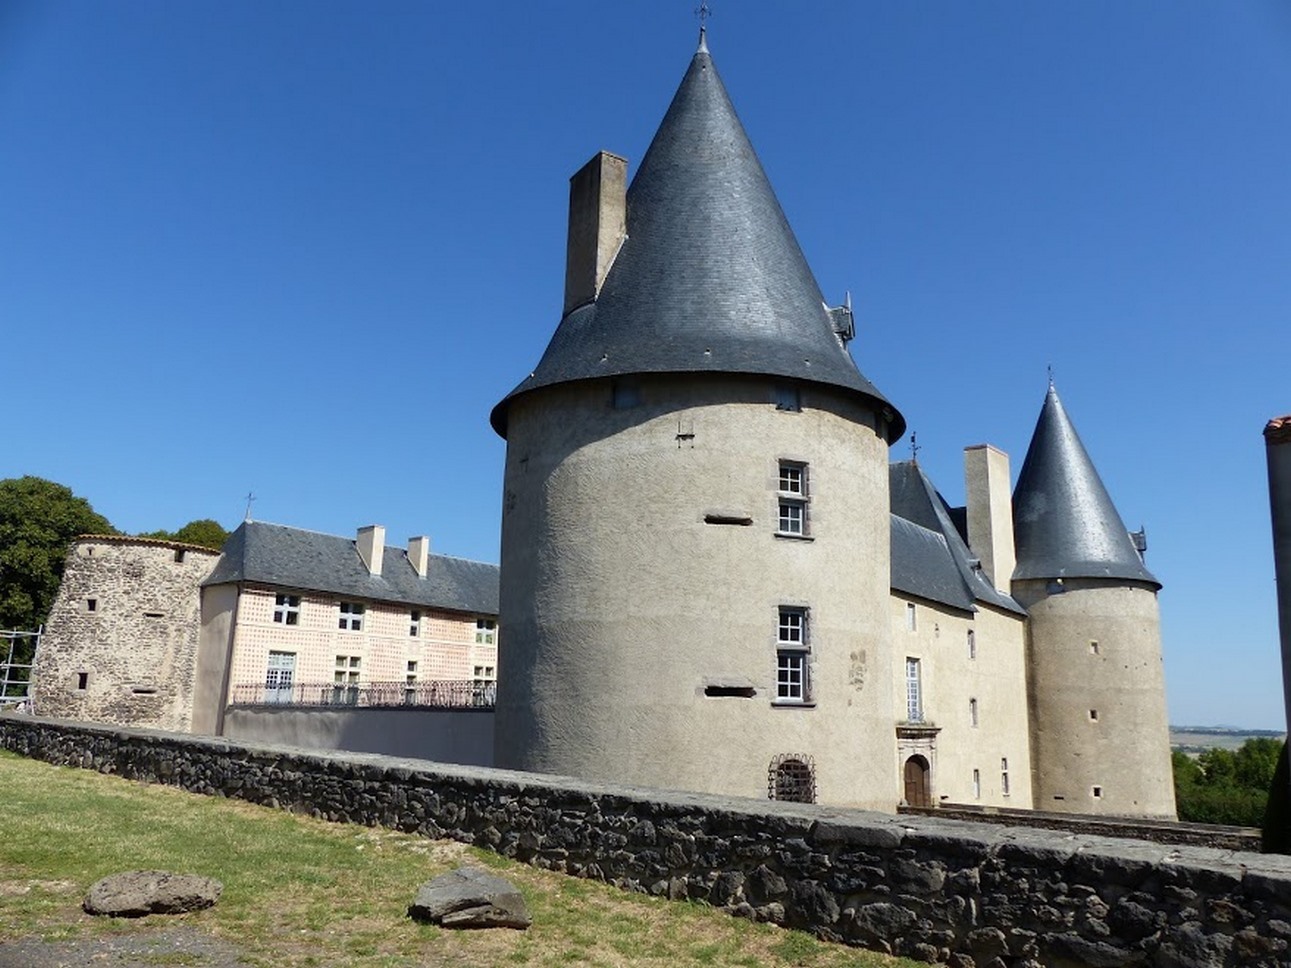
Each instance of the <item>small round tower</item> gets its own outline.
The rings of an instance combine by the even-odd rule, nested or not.
[[[1140,542],[1128,533],[1051,383],[1013,497],[1017,562],[1012,584],[1013,597],[1028,610],[1028,674],[1035,809],[1076,813],[1175,818],[1175,809],[1157,597],[1160,584],[1144,565]]]
[[[888,445],[904,431],[904,420],[859,371],[844,345],[851,336],[851,308],[828,309],[702,42],[630,186],[624,191],[626,162],[603,152],[572,178],[565,314],[536,370],[493,410],[492,425],[507,441],[501,559],[501,625],[495,759],[498,766],[664,788],[857,804],[891,810],[899,798],[890,693]]]

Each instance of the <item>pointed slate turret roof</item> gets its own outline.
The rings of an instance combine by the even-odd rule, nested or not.
[[[507,408],[513,397],[541,387],[581,380],[631,374],[701,372],[762,374],[828,385],[857,394],[889,420],[889,441],[904,434],[904,419],[859,370],[837,335],[817,284],[702,41],[627,192],[627,235],[595,301],[566,314],[534,372],[493,409],[491,423],[505,437]]]
[[[1013,579],[1077,577],[1103,577],[1141,581],[1161,587],[1153,575],[1147,570],[1051,382],[1020,474],[1013,499],[1017,564]]]

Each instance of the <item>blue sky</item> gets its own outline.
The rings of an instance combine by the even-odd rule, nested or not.
[[[568,176],[599,148],[640,159],[695,48],[695,3],[494,3],[7,0],[0,8],[0,326],[6,357],[0,478],[32,473],[68,484],[123,530],[143,532],[209,516],[234,527],[252,490],[256,518],[334,533],[383,522],[392,541],[430,532],[437,552],[497,561],[503,443],[488,427],[487,410],[535,365],[560,313]],[[1159,576],[1171,721],[1281,727],[1283,711],[1262,429],[1269,416],[1291,412],[1291,8],[1282,2],[782,3],[714,0],[709,47],[828,300],[854,295],[857,363],[917,430],[921,462],[952,503],[962,503],[962,447],[988,441],[1011,453],[1016,478],[1053,367],[1059,391],[1129,528],[1148,526],[1148,563]]]

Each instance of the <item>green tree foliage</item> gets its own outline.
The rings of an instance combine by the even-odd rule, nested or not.
[[[95,512],[88,501],[75,495],[65,486],[34,476],[0,480],[0,628],[34,629],[44,622],[58,588],[69,543],[78,534],[117,534],[107,519]]]
[[[191,521],[175,532],[157,531],[141,535],[143,537],[182,542],[197,545],[215,550],[220,550],[230,534],[220,524],[212,519],[199,519]]]
[[[1263,823],[1281,743],[1270,738],[1251,738],[1235,751],[1219,748],[1208,749],[1194,759],[1176,750],[1172,755],[1177,806],[1180,819],[1184,821],[1254,827]]]

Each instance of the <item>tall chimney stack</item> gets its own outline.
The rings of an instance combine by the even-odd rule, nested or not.
[[[564,314],[595,299],[626,234],[626,206],[627,160],[602,150],[570,179],[570,193]]]
[[[385,537],[385,527],[380,525],[373,525],[358,529],[356,547],[364,563],[372,575],[380,576],[382,571]]]
[[[1011,486],[1008,454],[988,444],[965,448],[966,511],[969,545],[974,554],[981,560],[983,571],[996,589],[1010,595],[1011,579],[1016,563],[1016,558],[1010,490]]]
[[[1264,430],[1266,446],[1273,539],[1275,573],[1284,687],[1284,700],[1288,722],[1291,722],[1291,415],[1269,420]]]
[[[431,546],[430,538],[426,536],[419,536],[409,539],[408,548],[408,557],[418,576],[422,578],[426,578],[428,571],[428,563]]]

